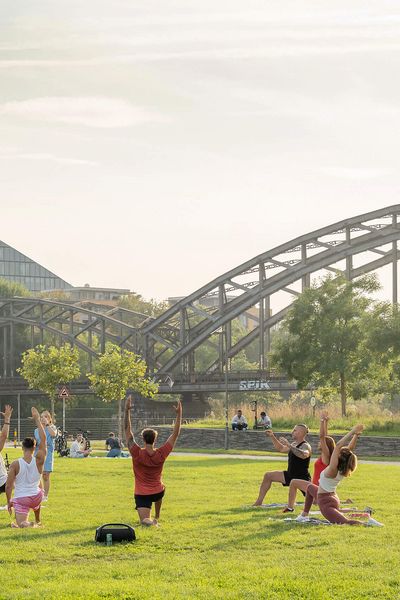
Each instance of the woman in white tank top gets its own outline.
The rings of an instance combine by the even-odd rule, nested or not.
[[[11,464],[6,484],[6,491],[9,514],[14,509],[16,520],[12,527],[22,528],[40,525],[40,508],[43,497],[43,491],[40,487],[40,481],[46,456],[46,436],[37,409],[32,407],[32,416],[38,429],[40,442],[37,450],[36,457],[34,456],[35,446],[35,440],[32,438],[25,438],[22,443],[23,457],[15,461]],[[28,521],[28,516],[31,509],[35,512],[35,523]],[[12,499],[12,492],[14,488],[14,496]]]
[[[350,476],[355,470],[357,466],[357,457],[346,445],[354,435],[359,436],[364,428],[363,425],[357,425],[338,442],[333,452],[328,466],[322,471],[320,476],[319,485],[310,484],[307,489],[307,493],[302,514],[296,519],[300,521],[309,519],[307,518],[313,502],[317,503],[323,516],[331,523],[337,524],[360,525],[381,526],[382,524],[370,517],[367,523],[352,519],[347,519],[340,511],[340,500],[336,493],[337,485],[346,477]]]

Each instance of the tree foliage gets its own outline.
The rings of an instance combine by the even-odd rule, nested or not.
[[[296,379],[301,387],[312,383],[330,386],[340,386],[342,406],[342,414],[346,414],[346,401],[348,386],[357,381],[366,370],[372,357],[366,348],[366,319],[374,304],[370,294],[380,288],[376,276],[369,275],[350,282],[341,276],[327,278],[318,286],[314,286],[304,291],[294,303],[283,324],[283,330],[281,336],[276,336],[272,352],[272,360],[275,365],[288,373],[289,377]]]
[[[152,317],[158,317],[162,313],[169,307],[167,302],[160,302],[154,299],[147,300],[143,298],[140,294],[135,293],[131,293],[131,294],[123,296],[118,300],[118,306]]]
[[[96,394],[107,402],[123,399],[128,389],[147,397],[152,397],[158,392],[158,385],[156,384],[146,376],[146,371],[147,367],[145,362],[141,357],[134,353],[120,348],[113,344],[108,344],[105,351],[99,358],[94,367],[93,372],[87,375],[91,383],[91,388]]]
[[[67,344],[59,347],[40,345],[30,349],[23,353],[21,361],[22,365],[18,371],[27,382],[30,388],[40,390],[51,398],[55,395],[57,385],[64,383],[68,383],[78,378],[80,374],[78,350]]]
[[[24,297],[28,297],[30,294],[29,290],[20,284],[19,283],[2,278],[0,278],[0,298]]]

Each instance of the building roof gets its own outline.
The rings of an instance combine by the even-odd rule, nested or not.
[[[15,282],[22,285],[30,291],[35,292],[53,290],[71,289],[73,286],[55,274],[4,242],[0,240],[0,278]]]

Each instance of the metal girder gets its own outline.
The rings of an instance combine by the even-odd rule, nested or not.
[[[43,331],[55,336],[64,343],[69,343],[77,347],[91,357],[97,357],[99,352],[93,348],[93,338],[97,339],[100,352],[104,351],[107,342],[136,351],[138,343],[138,328],[119,320],[112,316],[94,311],[75,304],[41,299],[23,298],[14,298],[10,299],[0,300],[0,328],[4,330],[3,341],[3,373],[14,372],[13,366],[15,361],[13,348],[14,340],[14,328],[18,325],[31,327],[31,343],[28,347],[34,344],[35,331],[39,331],[39,341],[43,344]],[[86,332],[88,336],[88,342],[79,338]]]
[[[232,321],[263,300],[269,299],[271,295],[283,290],[297,294],[290,286],[299,281],[303,281],[303,287],[309,285],[311,275],[324,269],[344,273],[352,279],[391,262],[397,261],[397,242],[400,238],[400,225],[397,218],[400,213],[400,205],[396,205],[348,219],[306,234],[255,257],[217,278],[180,301],[165,312],[157,319],[141,328],[141,333],[144,338],[157,336],[158,342],[168,345],[169,339],[161,340],[160,328],[166,326],[173,319],[181,330],[180,339],[174,340],[178,347],[160,370],[171,371],[190,356],[193,351],[218,330],[228,326]],[[197,304],[201,304],[205,299],[218,295],[220,299],[212,313],[214,321],[204,319],[190,329],[189,335],[184,315]],[[228,358],[238,352],[260,335],[260,326],[244,338],[245,342],[241,342],[229,348]],[[365,264],[353,269],[353,257],[371,251],[381,254],[381,258],[372,261],[368,258]],[[271,320],[267,314],[262,324],[263,333],[271,328]],[[341,260],[346,260],[346,268],[343,272],[334,266]],[[285,259],[285,254],[298,252],[300,257],[289,260]],[[233,298],[226,298],[227,289],[238,294]],[[380,247],[390,245],[391,249],[388,253]],[[252,281],[247,280],[251,274],[257,274]],[[393,282],[397,284],[393,268]],[[397,297],[393,291],[393,298]]]

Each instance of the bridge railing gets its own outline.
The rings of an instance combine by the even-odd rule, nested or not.
[[[264,370],[228,371],[227,378],[230,383],[238,383],[242,381],[247,381],[251,380],[258,381],[287,381],[287,375],[271,368],[270,370]],[[190,383],[194,384],[199,383],[208,383],[213,382],[217,383],[223,381],[225,377],[225,373],[220,371],[211,373],[202,372],[186,374],[177,374],[172,376],[174,383],[178,384],[185,383]]]

